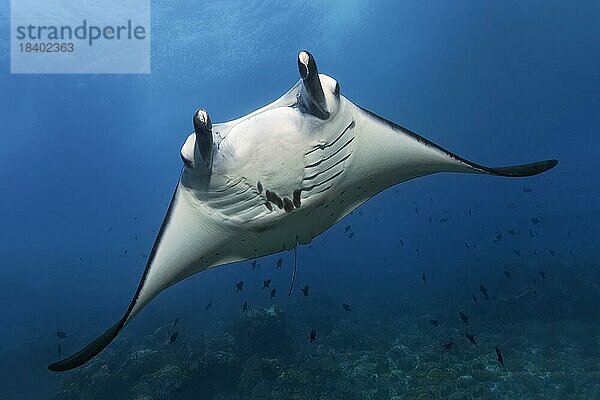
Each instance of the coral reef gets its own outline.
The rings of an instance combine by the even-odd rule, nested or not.
[[[389,321],[372,320],[369,315],[355,314],[351,322],[345,314],[336,320],[332,314],[314,343],[309,343],[307,336],[296,333],[307,331],[308,324],[301,317],[289,322],[281,308],[274,306],[245,313],[232,323],[224,335],[208,339],[182,333],[176,343],[168,344],[170,326],[163,326],[141,341],[121,337],[116,344],[84,367],[65,375],[61,389],[53,395],[52,400],[88,399],[175,400],[203,398],[215,400],[362,399],[477,399],[482,398],[515,399],[523,396],[554,399],[571,398],[596,399],[600,391],[599,342],[591,337],[587,343],[574,343],[568,338],[574,331],[587,330],[580,324],[571,326],[565,323],[530,320],[506,323],[504,329],[522,333],[503,340],[493,329],[478,328],[478,346],[469,343],[457,328],[442,330],[423,326],[415,316]],[[543,345],[532,340],[538,331],[561,333]],[[504,349],[504,366],[497,361],[493,348],[497,344]],[[444,340],[452,340],[455,344],[448,350],[440,346]]]

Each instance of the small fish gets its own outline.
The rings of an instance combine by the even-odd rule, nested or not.
[[[513,236],[518,235],[520,232],[520,230],[516,229],[507,229],[509,230],[505,230],[505,232]]]
[[[174,344],[179,335],[179,333],[180,332],[176,331],[170,335],[169,344]]]
[[[466,338],[467,338],[472,344],[477,345],[477,342],[475,340],[475,335],[470,334],[466,332],[465,333]]]
[[[59,342],[57,349],[58,353],[58,356],[60,359],[62,351],[61,345]]]
[[[536,236],[537,234],[531,229],[529,229],[529,234],[531,238],[532,236],[532,238]]]
[[[206,311],[212,307],[213,303],[211,300],[209,303],[207,303],[204,309],[204,311]]]
[[[270,278],[263,281],[263,289],[268,288],[269,288],[269,287],[271,283],[271,279]]]
[[[488,301],[488,289],[484,286],[481,283],[479,286],[480,290],[483,295],[486,301],[487,299]]]
[[[432,221],[432,217],[429,217],[429,223],[433,222]]]
[[[439,325],[439,321],[437,320],[432,319],[429,321],[434,327],[438,327]]]
[[[424,283],[425,283],[427,279],[426,278],[426,274],[424,273],[422,273],[421,278]]]
[[[494,240],[494,242],[498,242],[501,241],[502,237],[503,236],[499,233],[496,233]]]
[[[306,285],[302,288],[301,289],[302,292],[304,296],[308,296],[309,294],[309,286],[308,284]]]
[[[128,249],[125,249],[122,255],[122,256],[126,256],[128,253]]]
[[[504,273],[504,274],[507,279],[511,279],[511,275],[510,271],[505,270]]]
[[[553,249],[549,249],[549,253],[554,257],[556,256],[556,251]]]
[[[136,233],[134,236],[134,240],[137,240],[138,239],[138,235]]]
[[[539,276],[543,279],[545,279],[546,276],[544,271],[542,270],[541,269],[538,273]]]
[[[472,216],[472,210],[470,209],[468,209],[468,215],[471,216]]]
[[[419,211],[417,207],[414,208],[414,209],[417,215],[419,215]]]
[[[526,193],[530,193],[532,190],[531,188],[527,187],[523,187],[522,190],[522,192]]]
[[[172,328],[176,327],[178,323],[179,319],[177,316],[173,322],[172,327]]]
[[[255,269],[257,264],[257,260],[256,259],[251,262],[252,269]]]
[[[309,342],[312,343],[316,340],[316,337],[317,333],[315,329],[312,329],[309,336]]]
[[[404,243],[402,239],[400,240],[400,244],[403,248],[404,244]]]
[[[516,249],[512,251],[514,252],[514,254],[518,256],[521,256],[521,251],[517,249]]]
[[[447,218],[448,217],[444,218],[442,218],[438,221],[442,223],[449,221],[451,218]]]
[[[420,255],[421,253],[420,254],[420,249],[416,248],[415,250],[416,254]]]
[[[466,242],[464,242],[464,246],[468,249],[470,249],[470,247],[468,243]]]
[[[460,320],[461,318],[462,322],[468,325],[469,317],[465,314],[463,312],[459,312]]]
[[[236,293],[242,290],[243,290],[244,282],[245,281],[240,281],[236,283]]]
[[[343,309],[347,312],[350,312],[351,310],[351,305],[349,304],[343,303],[342,305]]]
[[[276,263],[276,267],[279,268],[281,268],[282,264],[282,258],[279,258]]]
[[[275,297],[276,297],[276,295],[277,289],[275,288],[273,288],[270,293],[270,297],[271,299]]]
[[[246,311],[248,310],[248,306],[247,301],[245,301],[242,306],[242,311]]]
[[[473,294],[471,294],[473,300],[476,305],[477,303],[477,297]]]
[[[56,333],[57,337],[58,337],[63,340],[66,340],[67,336],[66,332],[62,331],[57,331]]]
[[[344,233],[346,233],[351,229],[351,225],[347,225],[344,230]]]
[[[536,225],[541,223],[542,221],[541,217],[534,217],[530,218],[530,220],[531,224]]]
[[[354,237],[354,232],[350,232],[348,236],[349,239]]]
[[[495,346],[495,349],[497,357],[498,362],[503,366],[504,366],[504,359],[498,346]]]
[[[442,343],[442,347],[447,350],[448,350],[453,346],[453,342],[451,341],[448,342],[443,344]]]

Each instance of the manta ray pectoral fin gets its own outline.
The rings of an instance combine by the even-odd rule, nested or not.
[[[93,358],[109,345],[116,337],[123,328],[144,305],[154,297],[153,295],[143,301],[140,298],[142,291],[145,287],[157,253],[159,246],[172,217],[178,196],[178,189],[176,189],[173,195],[165,217],[162,223],[151,251],[148,257],[144,271],[135,293],[127,309],[121,319],[108,329],[96,339],[68,358],[53,363],[48,366],[49,371],[65,371],[73,369],[82,365]]]
[[[298,55],[298,66],[300,75],[303,81],[303,90],[301,91],[300,106],[302,111],[313,115],[323,120],[329,118],[329,111],[325,97],[314,57],[307,51],[301,51]]]
[[[53,363],[48,366],[48,370],[57,372],[70,370],[79,366],[90,360],[110,344],[118,334],[124,325],[125,322],[125,318],[123,318],[106,331],[100,336],[75,354],[63,360]]]
[[[491,167],[477,166],[486,172],[494,175],[510,177],[524,177],[536,175],[544,172],[554,167],[558,164],[558,160],[553,159],[525,164],[502,167]]]
[[[524,177],[536,175],[555,167],[558,163],[557,159],[552,159],[520,165],[497,167],[489,167],[475,163],[445,149],[441,146],[408,129],[375,114],[361,107],[357,106],[364,114],[357,114],[365,119],[368,132],[373,133],[369,140],[377,147],[369,149],[371,154],[377,154],[377,157],[383,157],[387,154],[390,160],[389,165],[393,165],[395,160],[399,158],[400,163],[405,167],[408,163],[414,172],[401,175],[403,180],[436,172],[455,172],[487,174],[508,177]],[[385,147],[381,144],[381,140],[387,140]],[[402,135],[395,137],[403,140],[394,140],[394,136],[398,134]]]

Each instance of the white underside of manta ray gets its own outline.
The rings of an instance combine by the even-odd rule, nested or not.
[[[557,161],[551,160],[516,166],[490,168],[470,162],[410,131],[357,106],[340,94],[339,86],[335,79],[319,73],[311,53],[302,50],[297,57],[301,80],[277,101],[234,121],[213,125],[206,111],[198,110],[194,115],[194,131],[182,146],[181,155],[185,165],[167,213],[147,261],[146,267],[134,297],[123,317],[97,339],[72,356],[48,366],[51,371],[64,371],[80,366],[102,351],[134,316],[164,289],[194,274],[216,266],[267,255],[307,243],[340,220],[358,206],[390,186],[418,177],[439,172],[462,172],[514,177],[536,175],[555,166]]]

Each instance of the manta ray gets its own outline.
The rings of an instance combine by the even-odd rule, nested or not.
[[[165,217],[150,253],[141,279],[132,300],[121,319],[95,340],[70,357],[51,364],[48,368],[53,371],[71,370],[85,363],[101,352],[138,313],[161,291],[190,276],[213,267],[293,249],[299,244],[306,244],[372,197],[393,185],[430,174],[442,172],[472,173],[509,177],[524,177],[538,174],[557,166],[557,159],[512,166],[489,167],[474,163],[441,147],[408,129],[387,120],[353,103],[340,93],[340,84],[333,78],[318,72],[315,60],[308,51],[300,51],[297,59],[300,79],[288,92],[270,104],[235,120],[213,125],[207,110],[199,109],[193,115],[193,131],[182,146],[181,157],[184,165]]]

